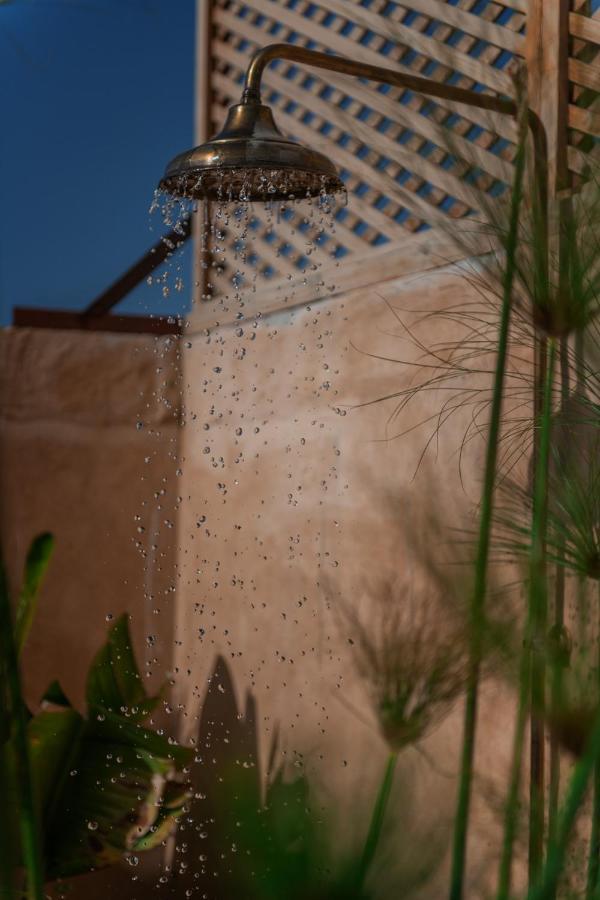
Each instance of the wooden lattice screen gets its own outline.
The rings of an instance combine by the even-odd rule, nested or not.
[[[453,218],[465,216],[487,197],[500,195],[510,181],[515,148],[515,126],[509,117],[492,116],[458,104],[431,100],[411,92],[279,61],[268,67],[264,79],[264,101],[272,106],[281,130],[335,159],[348,189],[349,205],[337,211],[335,235],[323,234],[319,241],[325,273],[337,260],[339,269],[354,271],[359,260],[375,265],[386,249],[403,248],[408,235],[449,228]],[[238,102],[244,71],[252,51],[269,42],[285,41],[415,73],[477,91],[514,95],[513,69],[532,55],[527,39],[528,12],[539,0],[329,0],[211,0],[209,131],[221,126],[228,105]],[[564,158],[567,179],[582,173],[600,132],[600,115],[592,108],[600,81],[599,46],[600,24],[590,3],[571,0],[567,41],[569,90]],[[304,249],[306,225],[291,209],[275,228],[256,209],[251,220],[251,246],[245,258],[267,285],[289,283],[290,271],[306,280],[307,260]],[[225,291],[232,272],[225,272],[217,293]]]
[[[600,112],[597,105],[598,95],[600,88],[600,4],[587,2],[572,2],[572,10],[569,15],[569,32],[571,36],[568,64],[569,92],[569,105],[567,115],[567,123],[569,127],[569,167],[583,173],[589,162],[589,155],[594,153],[597,148],[600,132]]]

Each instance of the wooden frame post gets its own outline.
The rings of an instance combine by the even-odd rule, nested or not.
[[[570,0],[530,0],[528,16],[526,46],[529,104],[540,118],[546,130],[549,148],[549,191],[551,196],[569,188],[570,184],[567,155],[568,147],[569,79],[568,71],[569,61],[569,20]]]
[[[195,88],[195,144],[202,144],[211,137],[212,125],[212,89],[211,80],[212,58],[212,0],[196,0],[196,65]],[[193,288],[192,295],[194,305],[202,302],[202,298],[206,296],[210,279],[209,269],[202,265],[209,261],[208,232],[206,225],[210,217],[208,202],[200,205],[195,216],[193,246]]]

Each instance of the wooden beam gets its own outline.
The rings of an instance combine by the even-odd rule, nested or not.
[[[592,0],[572,0],[572,4],[573,12],[578,13],[582,15],[588,16],[597,14],[591,12],[592,4]]]
[[[527,15],[529,11],[529,0],[498,0],[499,4],[505,7]]]
[[[524,56],[525,50],[525,37],[505,27],[486,20],[481,16],[461,9],[439,0],[409,0],[405,5],[434,20],[447,23],[454,28],[515,54]]]
[[[600,64],[596,63],[588,63],[572,58],[568,62],[568,74],[571,81],[575,83],[588,88],[596,92],[600,91]]]
[[[579,174],[583,174],[593,166],[598,164],[593,157],[590,156],[577,147],[570,145],[568,148],[568,154],[569,168],[573,171]]]
[[[595,137],[600,136],[600,113],[595,113],[590,110],[570,105],[568,112],[568,123],[570,127]]]
[[[547,133],[549,149],[549,186],[552,193],[561,192],[570,186],[568,162],[568,131],[569,87],[568,69],[569,57],[569,0],[531,0],[527,28],[526,56],[528,69],[528,86],[529,104],[542,120]]]
[[[101,331],[149,334],[181,334],[183,330],[181,320],[177,317],[160,317],[105,315],[91,316],[77,312],[25,307],[14,307],[13,312],[13,326],[18,327],[40,328],[62,330]]]
[[[570,31],[573,36],[581,39],[587,41],[600,45],[600,20],[591,18],[577,13],[570,13],[569,20]]]
[[[191,233],[191,221],[185,220],[178,231],[173,230],[162,238],[142,257],[83,310],[82,315],[88,317],[95,317],[107,314],[129,293],[155,270],[178,247],[187,241]]]

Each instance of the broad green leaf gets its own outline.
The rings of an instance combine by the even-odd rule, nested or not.
[[[137,665],[132,645],[128,621],[128,616],[124,613],[110,630],[107,641],[97,654],[88,673],[86,697],[90,710],[106,709],[116,713],[123,712],[136,721],[143,720],[158,704],[160,697],[148,697],[145,690]]]
[[[154,773],[134,746],[99,741],[87,732],[82,740],[79,757],[74,764],[76,774],[68,780],[48,836],[46,846],[48,875],[53,878],[73,876],[118,861],[128,849],[128,838],[138,818],[138,813],[148,801],[155,799]]]
[[[39,713],[30,720],[28,726],[28,736],[33,784],[40,820],[47,825],[52,821],[57,806],[60,802],[61,793],[77,759],[79,751],[79,744],[85,723],[81,715],[69,706],[56,706]]]
[[[139,754],[147,754],[153,757],[155,761],[172,762],[173,766],[179,769],[191,762],[194,754],[191,748],[186,748],[157,733],[123,717],[107,710],[102,710],[95,713],[88,723],[88,734],[100,743],[111,744],[120,744],[135,748]]]
[[[14,786],[14,774],[13,767],[9,765],[6,743],[0,743],[0,794],[2,798],[2,813],[0,817],[0,898],[8,897],[12,900],[15,875],[18,862],[15,835],[18,831],[15,803],[11,803],[10,789]]]
[[[123,617],[112,627],[108,640],[95,659],[87,684],[90,718],[86,721],[70,704],[58,682],[53,682],[44,694],[41,712],[28,721],[27,735],[35,802],[44,831],[46,875],[50,879],[73,876],[116,862],[135,847],[140,850],[154,846],[170,832],[182,811],[188,794],[179,784],[171,788],[169,780],[174,770],[190,763],[194,752],[171,741],[137,723],[160,698],[148,698],[137,669],[130,638],[127,617]],[[35,597],[51,548],[51,538],[36,541],[28,558],[18,633],[22,646],[35,608]],[[15,787],[19,757],[13,733],[5,728],[2,756],[4,781]],[[18,835],[18,794],[9,790],[1,792],[7,806],[2,817],[2,831]],[[19,841],[9,859],[9,840],[3,840],[0,855],[0,876],[6,885],[9,870],[19,861]],[[4,701],[0,705],[0,721],[10,722]]]
[[[9,739],[11,728],[10,703],[8,691],[8,678],[7,663],[4,642],[0,639],[0,747]],[[2,585],[0,582],[0,593],[2,590]],[[0,605],[4,601],[0,598]],[[7,602],[10,602],[7,597]]]
[[[85,722],[80,714],[68,707],[59,707],[52,710],[46,710],[30,719],[27,726],[27,736],[32,787],[37,820],[40,824],[40,833],[48,830],[55,810],[59,802],[73,761],[78,756],[78,741]],[[4,744],[2,751],[3,766],[0,781],[3,785],[0,832],[5,840],[12,839],[11,853],[14,867],[22,864],[18,824],[20,798],[16,780],[17,770],[18,750],[14,738]],[[7,835],[3,834],[5,826],[8,830]]]
[[[2,557],[0,551],[0,655],[3,679],[0,690],[4,691],[0,705],[2,714],[2,763],[12,756],[14,760],[14,770],[8,776],[7,792],[9,796],[9,809],[4,811],[9,819],[13,808],[16,812],[18,824],[23,844],[23,860],[30,896],[41,896],[43,873],[43,868],[39,842],[40,829],[35,808],[26,724],[27,712],[22,693],[18,656],[9,595]],[[16,791],[19,803],[10,802],[10,790]]]
[[[158,758],[147,752],[146,741],[139,735],[145,730],[129,723],[130,729],[124,739],[111,739],[110,734],[122,734],[113,724],[98,723],[97,727],[86,727],[73,777],[69,778],[49,832],[46,848],[49,877],[69,877],[116,862],[126,853],[136,848],[136,844],[151,832],[161,813],[162,794],[172,765],[168,760]],[[171,822],[173,827],[178,810],[174,810]],[[131,740],[135,732],[138,740]],[[165,824],[161,819],[161,831]]]
[[[28,635],[35,613],[38,594],[54,548],[54,537],[48,533],[44,533],[35,538],[31,545],[26,559],[22,589],[18,599],[15,618],[15,641],[18,654],[20,655]]]
[[[157,815],[150,827],[135,840],[132,849],[137,852],[149,850],[158,846],[172,833],[177,821],[186,810],[191,795],[181,784],[174,782],[166,782],[161,798]]]

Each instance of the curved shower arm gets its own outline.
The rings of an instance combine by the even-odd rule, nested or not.
[[[393,85],[432,97],[450,101],[518,118],[521,106],[514,100],[482,93],[438,82],[432,79],[417,76],[286,43],[275,43],[266,46],[256,52],[251,59],[246,72],[242,103],[261,103],[261,77],[267,65],[275,59],[283,59],[302,64]],[[527,109],[527,116],[534,147],[534,173],[537,195],[542,218],[542,226],[547,235],[548,201],[548,147],[545,129],[541,120],[533,110]]]

